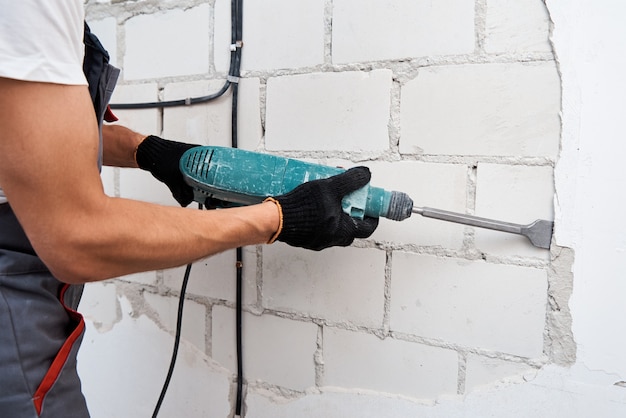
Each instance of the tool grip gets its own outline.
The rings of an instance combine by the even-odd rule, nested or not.
[[[240,205],[259,203],[269,196],[278,196],[289,192],[301,184],[309,181],[326,178],[345,172],[343,168],[331,167],[273,155],[253,152],[239,149],[209,146],[191,148],[180,159],[180,169],[186,183],[194,189],[194,200],[205,205],[207,200]],[[385,217],[397,221],[405,219],[411,215],[413,202],[406,194],[399,192],[392,192],[368,185],[344,196],[342,206],[344,212],[355,218],[372,217]]]

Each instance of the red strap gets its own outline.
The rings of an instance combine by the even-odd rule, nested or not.
[[[47,394],[59,376],[70,354],[74,344],[82,334],[85,328],[85,323],[81,314],[65,305],[64,300],[64,295],[70,285],[66,284],[62,289],[59,298],[64,308],[72,318],[78,321],[78,324],[66,340],[57,354],[51,365],[35,393],[33,397],[34,405],[38,414],[41,414],[44,399]]]
[[[112,112],[111,108],[107,104],[107,107],[105,111],[104,118],[105,121],[110,123],[111,122],[115,122],[119,120],[116,115]]]

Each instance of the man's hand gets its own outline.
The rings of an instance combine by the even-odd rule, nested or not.
[[[193,189],[185,183],[179,168],[179,162],[182,155],[189,149],[197,146],[197,145],[171,141],[167,140],[151,135],[142,141],[137,148],[136,159],[139,168],[149,171],[155,178],[166,184],[179,204],[184,207],[190,204],[193,200]]]
[[[369,169],[365,167],[355,167],[331,178],[304,183],[289,193],[274,198],[282,212],[282,229],[278,230],[276,239],[290,245],[318,251],[331,246],[349,246],[355,238],[367,238],[373,233],[378,224],[378,218],[366,217],[362,220],[351,217],[343,211],[341,202],[344,196],[366,185],[370,180],[371,175]]]

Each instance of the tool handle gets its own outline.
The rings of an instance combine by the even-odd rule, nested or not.
[[[522,234],[524,225],[483,218],[472,215],[452,212],[444,210],[426,207],[414,207],[412,211],[425,217],[452,222],[500,231],[518,234]]]
[[[342,168],[333,167],[272,155],[231,148],[208,146],[190,148],[180,159],[180,169],[186,183],[192,187],[194,192],[194,200],[208,206],[246,205],[259,203],[269,196],[278,196],[289,192],[305,182],[327,178],[345,172]],[[384,217],[397,221],[410,217],[414,202],[404,193],[373,187],[369,184],[344,196],[341,203],[344,212],[355,218],[362,219],[366,217]],[[212,202],[207,204],[207,198]]]

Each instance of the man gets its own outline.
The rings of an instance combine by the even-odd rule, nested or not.
[[[369,171],[362,166],[330,179],[308,183],[283,196],[277,196],[257,205],[214,211],[197,211],[111,197],[104,194],[99,172],[100,164],[144,168],[166,184],[183,207],[190,202],[190,191],[178,172],[178,158],[190,145],[139,134],[120,126],[99,127],[117,72],[106,65],[99,69],[96,90],[86,82],[92,67],[85,58],[83,0],[0,0],[0,187],[0,348],[0,417],[87,417],[88,413],[75,368],[76,354],[85,324],[76,310],[82,283],[182,265],[231,248],[280,241],[296,246],[317,250],[336,245],[347,246],[356,238],[368,238],[377,226],[377,219],[354,220],[340,210],[342,196],[365,185],[370,179]]]

